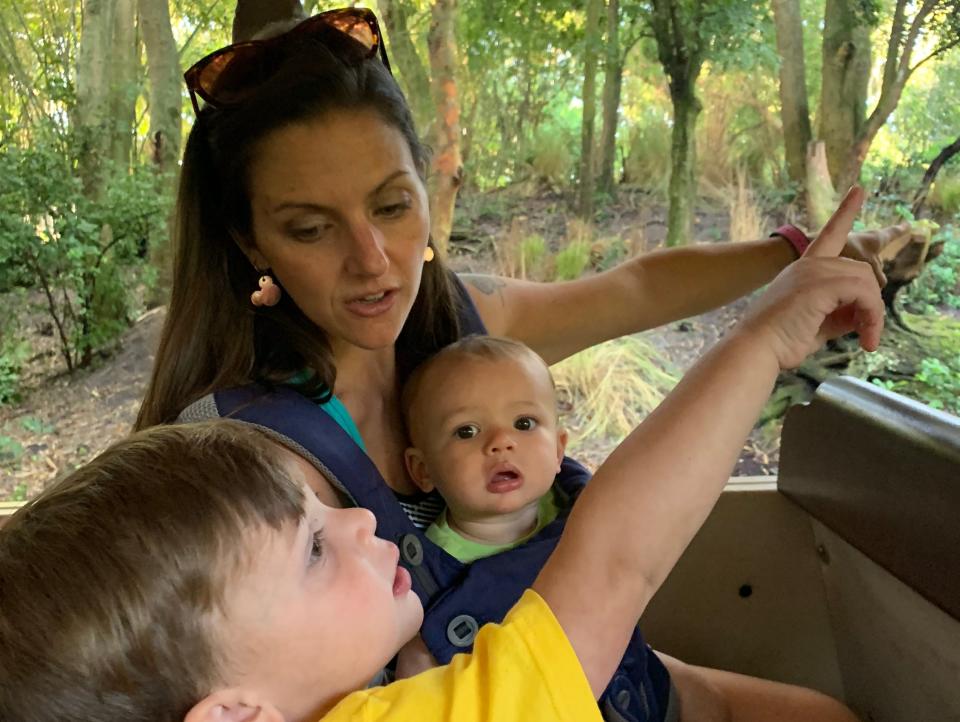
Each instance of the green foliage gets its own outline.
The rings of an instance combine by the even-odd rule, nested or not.
[[[45,435],[53,432],[56,428],[52,425],[35,416],[26,416],[21,419],[21,426],[26,430],[32,433],[40,435]]]
[[[584,240],[573,240],[555,256],[556,279],[561,281],[578,279],[590,264],[590,244]]]
[[[545,239],[540,234],[534,234],[522,239],[520,246],[520,252],[522,277],[537,280],[544,280],[544,265],[547,258],[548,245]]]
[[[17,333],[19,320],[17,312],[6,314],[0,321],[0,406],[20,401],[20,383],[21,367],[29,352],[29,346],[27,342],[19,338]],[[17,309],[22,305],[22,294],[9,294],[5,301],[8,306]]]
[[[660,118],[650,118],[647,122],[635,124],[629,139],[629,149],[625,163],[625,172],[628,180],[644,188],[665,193],[670,172],[671,132],[669,125],[661,113]]]
[[[927,404],[933,408],[960,416],[960,353],[955,358],[943,360],[927,356],[921,360],[920,367],[913,378],[908,380],[880,379],[873,379],[874,384],[891,391],[903,394]]]
[[[626,259],[630,252],[628,241],[619,235],[615,237],[603,238],[598,240],[593,246],[593,254],[596,267],[599,271],[607,270],[616,266]]]
[[[930,205],[937,208],[947,216],[960,215],[960,175],[941,173],[935,182],[930,194],[929,201]]]
[[[10,500],[16,502],[23,502],[27,500],[28,487],[25,483],[21,483],[14,486],[11,495]]]
[[[575,147],[575,140],[570,133],[554,126],[543,126],[534,137],[531,149],[531,165],[536,177],[546,182],[555,189],[563,188],[569,184],[574,167],[575,158],[571,148]]]
[[[143,282],[142,259],[145,241],[163,227],[168,200],[157,192],[154,177],[146,166],[113,173],[102,198],[95,200],[88,198],[74,169],[77,149],[69,135],[64,140],[68,146],[39,139],[27,148],[7,147],[0,155],[0,269],[21,269],[19,282],[27,281],[44,293],[45,310],[54,324],[64,360],[70,370],[89,363],[95,350],[117,337],[128,324],[134,309],[134,290]]]
[[[944,241],[943,253],[925,266],[919,277],[905,290],[903,304],[912,311],[931,314],[936,313],[939,306],[960,309],[960,231],[956,226],[946,225],[932,237],[932,242]]]
[[[15,403],[21,400],[20,388],[21,369],[26,353],[26,343],[19,343],[6,348],[0,347],[0,405]]]
[[[19,441],[12,437],[6,435],[0,434],[0,463],[12,463],[18,461],[23,454],[24,450]]]

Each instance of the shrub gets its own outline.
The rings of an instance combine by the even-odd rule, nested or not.
[[[561,188],[569,184],[574,163],[574,156],[571,150],[575,146],[572,139],[560,129],[549,127],[541,127],[533,140],[531,151],[531,165],[537,178],[546,182],[554,188]]]
[[[88,364],[94,351],[115,338],[129,324],[133,311],[134,289],[148,278],[142,258],[147,240],[162,231],[169,200],[158,193],[152,173],[145,167],[113,174],[101,197],[94,200],[85,195],[80,178],[74,172],[75,150],[41,138],[28,148],[9,148],[0,153],[0,267],[22,269],[22,278],[42,291],[46,300],[45,311],[51,317],[68,371]]]
[[[960,175],[941,174],[936,181],[929,197],[930,204],[949,216],[960,214]]]
[[[943,253],[925,266],[918,278],[906,288],[903,302],[906,307],[914,312],[934,313],[938,307],[944,306],[960,310],[960,232],[956,226],[946,225],[933,235],[932,242],[944,241]]]
[[[591,244],[585,240],[574,240],[558,253],[555,258],[556,279],[561,281],[566,280],[573,280],[581,276],[590,263],[591,251]]]
[[[18,330],[19,319],[17,314],[8,312],[0,321],[0,406],[20,401],[20,385],[21,367],[29,352],[29,344],[18,336]],[[16,309],[21,307],[23,302],[23,293],[12,294],[3,300],[9,309]]]
[[[548,247],[545,239],[540,234],[532,234],[523,239],[520,244],[521,277],[536,280],[545,280],[545,265]]]

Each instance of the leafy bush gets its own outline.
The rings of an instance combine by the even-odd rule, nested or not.
[[[928,313],[935,313],[938,306],[945,306],[951,308],[960,309],[960,231],[956,226],[948,225],[940,229],[932,238],[932,242],[944,241],[943,253],[925,266],[919,277],[907,288],[904,297],[904,303],[907,308],[915,312]]]
[[[938,208],[944,213],[948,215],[952,215],[960,213],[960,176],[956,175],[941,174],[935,183],[929,198],[930,205]]]
[[[521,272],[521,277],[536,280],[544,280],[544,270],[548,247],[545,239],[540,234],[533,234],[523,239],[520,244]]]
[[[55,143],[38,134],[36,142],[28,148],[6,148],[0,155],[0,267],[18,269],[20,280],[41,290],[46,300],[45,309],[53,322],[63,357],[69,370],[88,364],[94,351],[116,337],[128,326],[133,309],[134,289],[148,278],[142,258],[147,238],[154,236],[163,224],[169,200],[157,192],[152,173],[144,166],[129,172],[113,173],[101,197],[94,200],[86,195],[72,159],[78,155],[65,139]]]
[[[888,390],[903,394],[927,404],[931,407],[960,416],[960,354],[952,359],[941,359],[928,357],[921,360],[920,368],[911,380],[873,379],[873,383]]]
[[[579,277],[589,265],[591,248],[590,243],[584,240],[574,240],[556,255],[555,261],[556,275],[556,280],[573,280]]]
[[[552,127],[544,127],[539,130],[533,140],[531,151],[531,164],[536,177],[545,181],[555,188],[561,188],[569,184],[575,159],[571,148],[575,147],[574,139],[562,130]]]
[[[18,337],[18,317],[14,314],[7,314],[0,322],[0,405],[14,403],[20,400],[20,377],[22,365],[29,351],[29,346],[26,341]],[[18,293],[15,297],[5,299],[6,304],[15,308],[21,306],[21,300]]]

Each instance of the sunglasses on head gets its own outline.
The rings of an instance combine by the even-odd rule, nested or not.
[[[374,57],[378,52],[384,66],[391,71],[377,20],[373,12],[365,8],[342,8],[324,12],[306,19],[284,34],[266,39],[235,43],[213,52],[195,63],[184,75],[195,111],[200,112],[197,96],[213,107],[221,108],[239,104],[270,79],[285,60],[295,54],[311,41],[321,41],[340,57],[358,62]]]

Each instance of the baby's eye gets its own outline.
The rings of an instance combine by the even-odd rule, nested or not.
[[[528,416],[520,416],[514,423],[515,429],[523,431],[530,431],[536,428],[538,422],[535,418]]]
[[[323,555],[323,543],[324,541],[322,529],[314,533],[312,537],[312,542],[309,561],[309,564],[312,565],[319,561]]]
[[[479,427],[474,424],[466,424],[455,429],[454,434],[458,439],[470,439],[475,437],[479,432]]]

